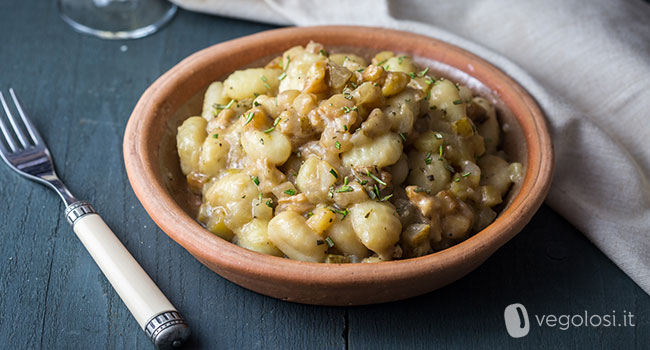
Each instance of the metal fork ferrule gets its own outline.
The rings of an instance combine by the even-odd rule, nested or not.
[[[89,202],[85,201],[76,201],[68,206],[65,210],[65,216],[67,220],[70,225],[74,226],[75,222],[82,217],[89,214],[94,214],[97,212],[94,208]]]

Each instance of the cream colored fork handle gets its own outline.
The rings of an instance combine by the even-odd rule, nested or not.
[[[174,307],[114,234],[98,214],[88,214],[78,219],[75,223],[73,229],[83,244],[133,315],[143,330],[151,318],[166,311],[177,311]]]
[[[67,206],[65,213],[66,218],[81,241],[128,308],[140,326],[159,350],[174,349],[181,345],[189,337],[190,331],[183,318],[142,268],[96,212],[90,203],[83,201],[77,201]]]

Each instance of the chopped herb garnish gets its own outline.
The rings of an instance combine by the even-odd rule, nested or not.
[[[345,176],[344,179],[344,185],[348,185],[348,176]]]
[[[455,179],[454,177],[454,182],[459,182],[460,180],[460,178],[456,177]]]
[[[471,175],[471,172],[467,172],[463,174],[462,173],[462,177],[467,177]]]
[[[405,143],[406,141],[406,135],[403,133],[399,133],[399,135],[402,139]]]
[[[286,78],[287,75],[286,72],[283,72],[279,77],[278,75],[278,80],[281,81]]]
[[[233,100],[232,98],[229,103],[225,105],[223,105],[213,104],[213,108],[218,109],[227,109],[231,107],[235,102],[234,98]]]
[[[416,76],[417,75],[413,72],[409,72],[408,74],[411,78],[415,78]]]
[[[328,57],[327,51],[326,53],[323,49],[320,49],[320,54],[326,57]]]
[[[252,177],[251,176],[252,181],[256,184],[254,185],[258,185],[259,187],[260,182],[258,177],[256,176]]]
[[[330,175],[331,173],[337,180],[338,178],[338,174],[334,169],[330,169],[329,173],[330,171]]]
[[[398,58],[398,62],[401,66],[403,58],[404,57],[406,56],[399,56]]]
[[[450,164],[445,164],[445,168],[452,173],[454,173],[455,172],[454,168],[449,165]]]
[[[271,88],[267,81],[268,81],[266,77],[263,74],[261,77],[262,82],[263,80],[263,85],[264,85],[266,89],[270,89]]]
[[[287,70],[289,65],[291,61],[291,57],[289,56],[287,56],[287,62],[286,66],[282,67],[284,68],[282,69],[286,71]]]
[[[385,63],[386,63],[388,59],[385,59],[383,60],[377,64],[377,66],[381,66]]]
[[[218,104],[212,105],[217,109],[227,109],[231,107],[235,102],[235,100],[230,100],[230,102],[224,106],[222,105],[216,105]]]
[[[327,244],[330,248],[334,247],[334,243],[330,237],[326,237],[328,238],[325,238],[325,240]]]
[[[431,156],[431,152],[430,151],[426,153],[425,156],[424,160],[426,164],[431,164],[432,160]]]
[[[329,198],[333,198],[334,194],[334,186],[330,186],[328,192],[328,194]]]
[[[384,186],[387,186],[386,182],[383,181],[375,175],[373,174],[368,170],[366,170],[366,172],[367,176],[371,178],[378,183]]]
[[[339,150],[341,149],[341,145],[339,141],[336,141],[335,143],[335,147]]]
[[[429,67],[426,67],[425,69],[417,73],[418,76],[421,77],[422,77],[428,73],[429,69]]]
[[[273,208],[273,204],[272,200],[268,199],[270,200],[267,200],[265,204],[269,207],[272,208]]]
[[[220,134],[216,133],[212,135],[213,138],[218,139],[219,135]]]
[[[253,113],[252,111],[248,113],[245,121],[244,125],[246,125],[251,122],[254,116],[254,111]]]
[[[296,194],[296,191],[293,189],[287,189],[289,190],[285,190],[284,193],[288,195],[292,196]]]
[[[263,196],[263,194],[262,193],[258,193],[258,200],[261,201]]]
[[[231,107],[235,102],[235,100],[234,99],[230,99],[232,100],[223,108],[226,109],[227,109]]]
[[[274,130],[274,129],[278,124],[281,120],[279,117],[275,119],[272,125],[272,126],[265,130],[264,129],[264,133],[269,133]]]
[[[256,107],[261,105],[259,102],[255,101],[253,101],[253,106],[255,106]]]
[[[442,143],[439,147],[439,156],[442,157],[443,155],[443,147]]]
[[[377,185],[378,184],[374,184],[373,186],[373,190],[375,195],[375,198],[378,199],[381,197],[380,191]]]
[[[361,68],[361,69],[356,70],[356,72],[361,72],[359,73],[364,72],[365,68]]]
[[[373,190],[370,192],[368,194],[371,199],[381,201],[386,201],[392,197],[394,195],[392,194],[391,194],[382,198],[381,195],[380,191],[376,183],[374,186],[373,184]]]
[[[430,85],[434,83],[435,81],[434,79],[428,76],[426,76],[425,79],[427,84]]]
[[[308,218],[309,217],[310,217],[314,215],[314,213],[310,211],[307,213]]]
[[[423,192],[430,193],[430,191],[431,190],[420,187],[417,187],[414,191],[415,193],[419,193]]]
[[[341,221],[342,220],[344,220],[347,216],[349,214],[349,210],[347,209],[340,210],[336,209],[335,208],[334,212],[342,215]]]
[[[336,194],[337,193],[351,192],[354,191],[354,188],[350,186],[346,185],[345,186],[341,186],[340,188],[336,190]]]
[[[459,105],[463,103],[463,101],[459,99],[460,100],[457,100],[453,101],[454,106],[455,105]]]
[[[343,129],[344,127],[344,131],[348,131],[348,129],[347,125],[344,125]]]

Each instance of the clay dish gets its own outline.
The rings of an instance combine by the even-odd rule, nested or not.
[[[131,115],[125,132],[123,148],[127,173],[135,193],[148,213],[163,231],[205,265],[228,280],[259,293],[289,301],[323,305],[355,305],[385,302],[411,297],[432,291],[459,279],[477,267],[499,248],[523,229],[544,200],[550,185],[553,168],[552,144],[542,112],[531,96],[516,82],[494,66],[469,52],[436,39],[405,32],[376,28],[341,26],[322,26],[272,30],[211,46],[188,57],[164,74],[145,91]],[[503,146],[511,159],[523,163],[525,171],[525,179],[511,190],[497,219],[485,229],[463,242],[440,252],[417,258],[370,264],[325,264],[301,262],[257,253],[230,243],[210,233],[194,220],[200,199],[190,193],[180,169],[175,146],[176,129],[186,117],[199,114],[203,92],[212,81],[223,79],[236,69],[259,65],[293,46],[306,44],[311,40],[324,44],[330,52],[354,52],[370,58],[376,52],[387,50],[411,55],[422,66],[428,66],[435,76],[444,76],[467,85],[477,93],[492,100],[497,107],[500,121],[505,130]]]

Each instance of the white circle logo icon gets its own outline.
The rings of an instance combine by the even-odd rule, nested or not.
[[[504,313],[504,318],[507,331],[510,336],[514,338],[520,338],[525,336],[529,333],[530,325],[527,310],[522,304],[518,303],[514,303],[506,307]]]

